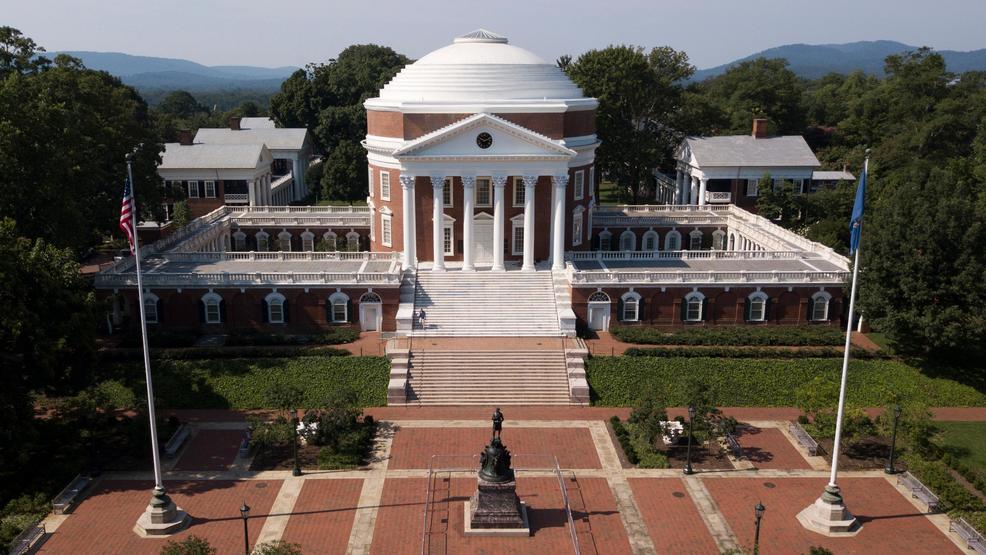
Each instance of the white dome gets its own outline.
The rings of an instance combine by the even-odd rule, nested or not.
[[[453,43],[430,53],[402,69],[380,92],[379,98],[369,100],[366,106],[380,105],[427,104],[526,103],[565,100],[595,101],[584,98],[581,90],[555,64],[550,64],[527,50],[508,44],[508,38],[481,29],[456,38]]]

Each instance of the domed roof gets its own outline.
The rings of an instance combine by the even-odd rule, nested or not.
[[[594,106],[595,100],[584,98],[581,90],[554,64],[550,64],[531,52],[509,44],[506,37],[480,29],[454,39],[453,43],[430,53],[402,69],[380,92],[379,98],[368,100],[367,106],[390,106],[410,104],[504,104],[570,101],[589,101]]]

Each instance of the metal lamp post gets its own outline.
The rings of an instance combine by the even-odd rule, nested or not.
[[[248,528],[248,520],[249,516],[250,508],[244,501],[242,505],[239,510],[243,521],[244,539],[244,555],[250,555],[249,541]]]
[[[292,409],[293,441],[293,446],[294,466],[292,470],[292,475],[296,477],[302,475],[302,471],[299,464],[298,451],[298,432],[299,420],[297,414],[297,409]]]
[[[885,468],[885,473],[890,474],[895,474],[896,472],[894,461],[896,437],[897,433],[899,419],[902,413],[901,405],[895,405],[893,412],[894,417],[893,424],[892,439],[890,452],[887,464]]]
[[[695,415],[695,406],[688,406],[689,424],[686,457],[686,465],[684,469],[684,475],[690,475],[694,473],[691,462],[692,433],[693,429],[693,422]]]
[[[753,554],[755,555],[759,555],[759,539],[761,523],[762,517],[765,510],[765,506],[759,501],[755,507],[756,524],[755,531],[755,536]]]

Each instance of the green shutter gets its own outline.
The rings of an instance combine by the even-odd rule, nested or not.
[[[618,320],[622,322],[624,319],[624,302],[622,298],[620,298],[617,303],[617,314]]]
[[[702,300],[702,311],[701,320],[704,321],[708,321],[708,298],[706,298]]]
[[[284,324],[289,322],[289,303],[287,299],[285,299],[282,304],[282,316]]]
[[[687,318],[688,302],[687,298],[683,298],[681,304],[681,309],[680,318],[682,322],[687,322]]]
[[[159,323],[164,323],[163,312],[163,301],[159,299],[156,301],[157,321]]]
[[[745,300],[744,311],[744,322],[750,322],[752,314],[752,301],[748,296]]]
[[[764,322],[768,322],[770,317],[770,311],[772,302],[768,296],[764,303]]]
[[[201,298],[198,302],[199,306],[199,315],[200,323],[206,323],[206,309],[205,302]]]
[[[261,301],[262,317],[262,323],[269,323],[269,313],[268,309],[269,309],[267,301],[265,299]]]

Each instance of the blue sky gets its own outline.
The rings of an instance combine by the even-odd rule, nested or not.
[[[184,58],[210,65],[297,65],[329,59],[351,43],[385,43],[408,56],[418,57],[449,42],[451,37],[482,27],[508,36],[512,42],[548,59],[618,43],[650,47],[664,45],[686,51],[698,68],[714,66],[773,46],[798,42],[814,44],[886,39],[941,49],[968,50],[986,47],[986,3],[982,0],[681,0],[552,0],[459,0],[279,0],[275,2],[250,0],[2,0],[0,24],[14,26],[49,50],[119,51],[143,55]]]

